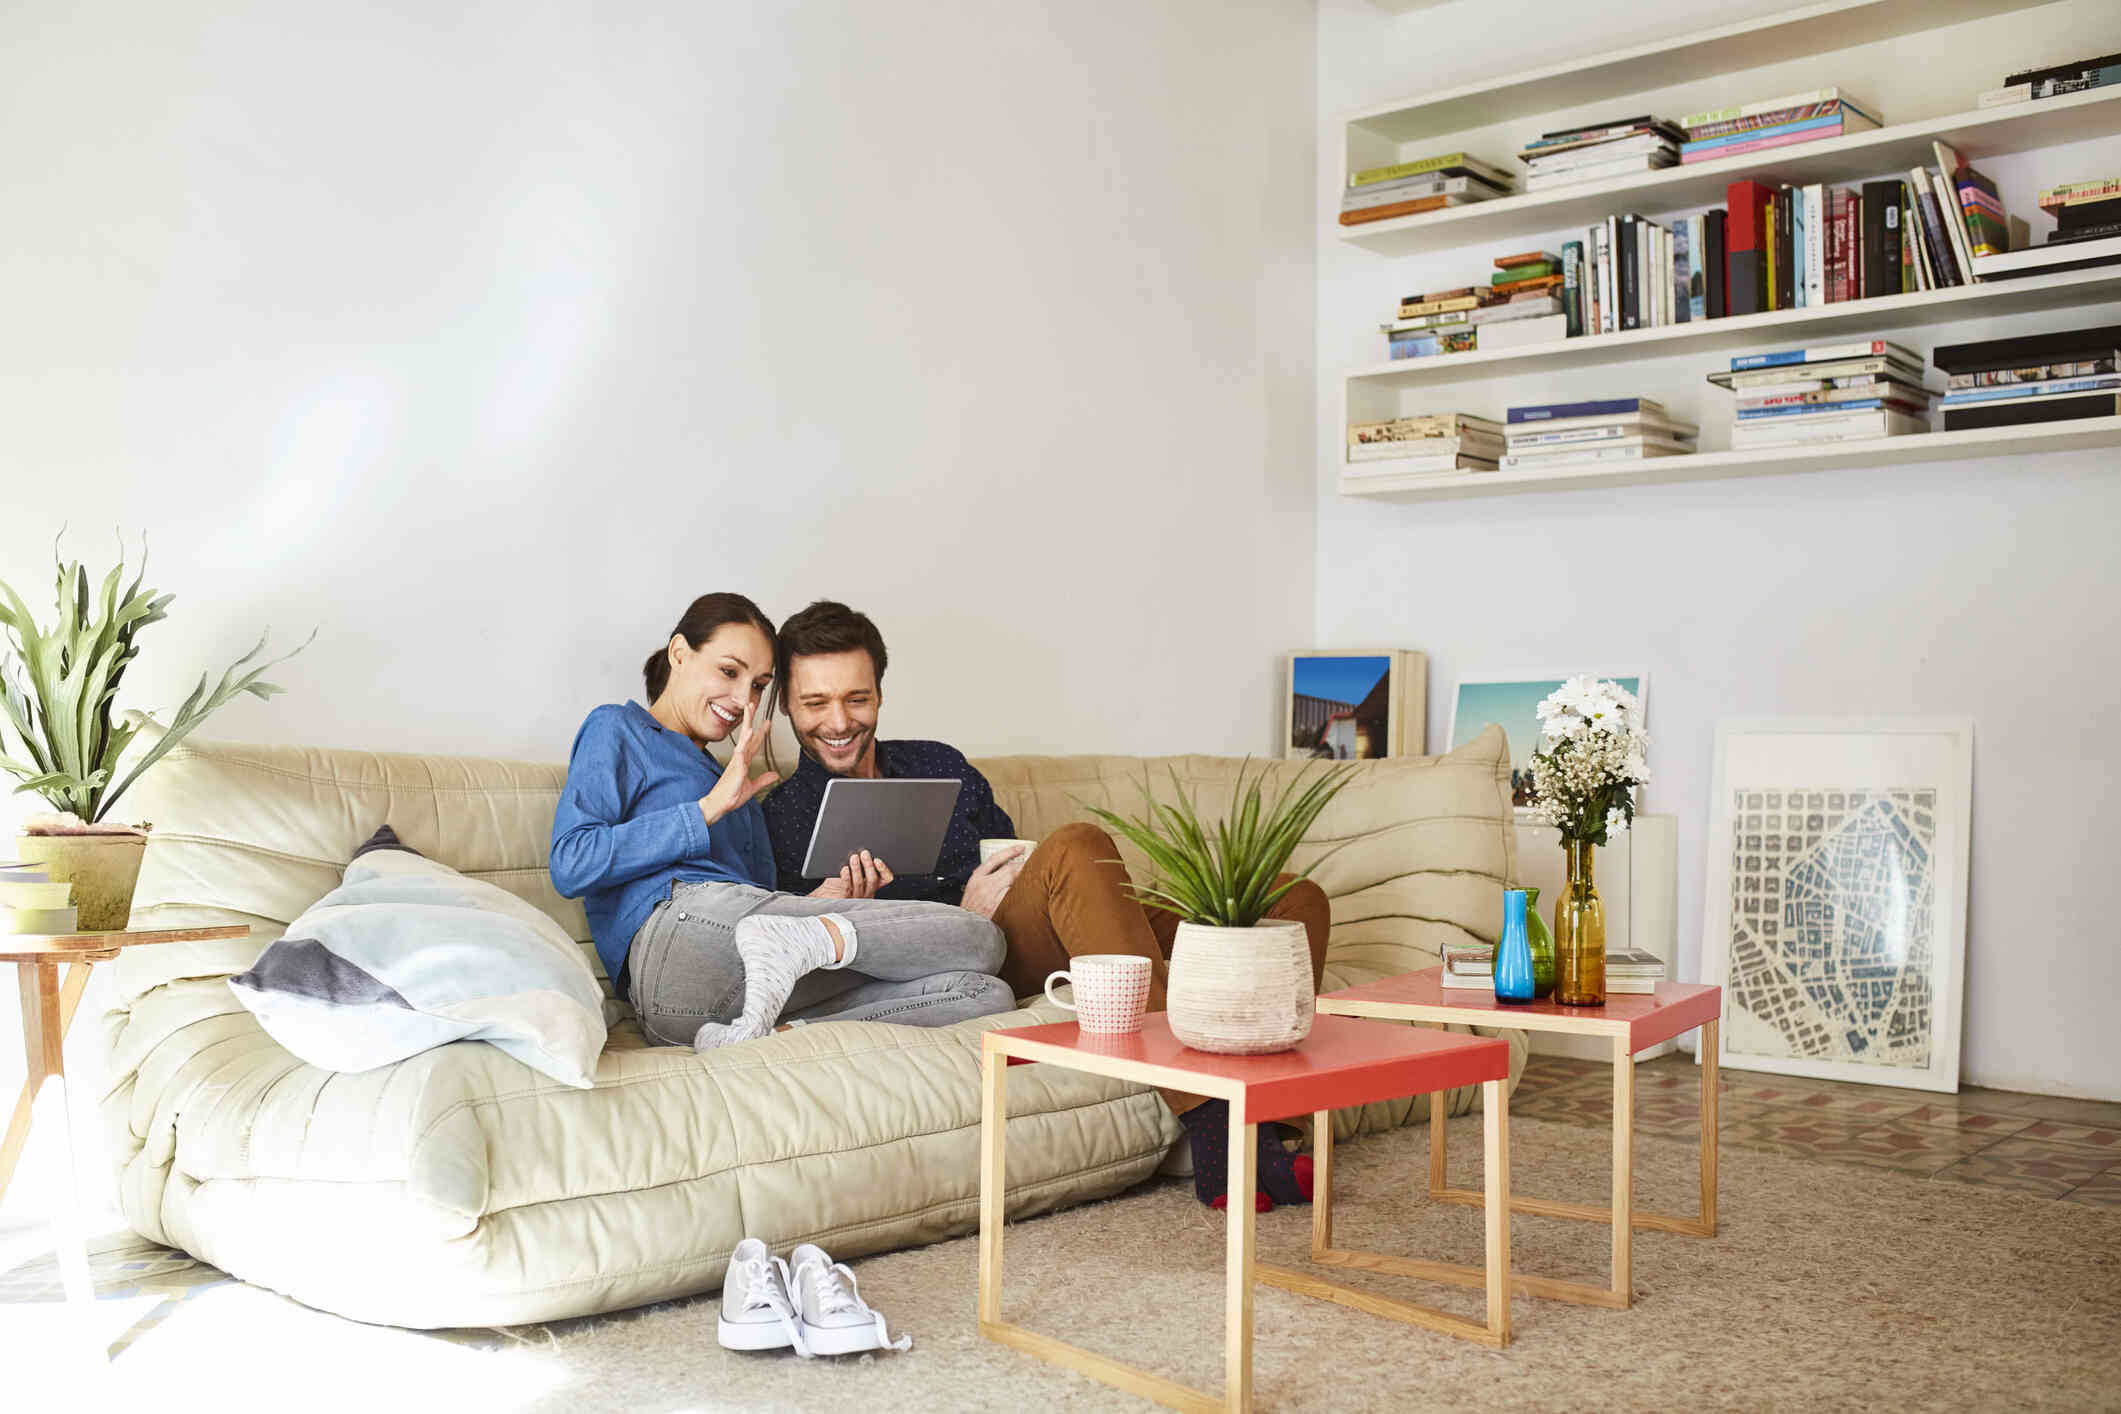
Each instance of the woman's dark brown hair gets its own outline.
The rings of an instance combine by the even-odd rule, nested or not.
[[[672,631],[672,636],[682,635],[689,646],[697,651],[720,626],[730,623],[747,623],[764,633],[771,649],[777,642],[775,625],[749,598],[740,594],[723,592],[702,595],[691,603]],[[667,687],[671,669],[667,637],[665,642],[649,655],[643,666],[647,699],[652,705]]]

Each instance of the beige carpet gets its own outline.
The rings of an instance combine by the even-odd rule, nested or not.
[[[1636,1309],[1620,1313],[1518,1298],[1516,1343],[1500,1353],[1264,1287],[1257,1296],[1256,1396],[1261,1410],[1566,1409],[2121,1409],[2121,1214],[1844,1166],[1725,1150],[1721,1237],[1710,1241],[1647,1233],[1636,1238]],[[117,1360],[117,1378],[131,1407],[192,1407],[171,1392],[212,1390],[215,1408],[289,1407],[290,1378],[326,1407],[656,1411],[806,1409],[889,1411],[1134,1409],[1149,1406],[973,1335],[974,1240],[970,1238],[860,1263],[862,1291],[917,1342],[910,1353],[802,1363],[787,1355],[732,1355],[715,1346],[712,1298],[541,1330],[491,1333],[482,1349],[455,1338],[354,1326],[235,1283],[199,1294],[137,1337]],[[1220,1220],[1171,1181],[1008,1230],[1008,1311],[1013,1320],[1207,1389],[1220,1389]],[[1414,1129],[1341,1147],[1337,1234],[1343,1245],[1478,1261],[1479,1212],[1419,1197],[1427,1131]],[[1603,1193],[1609,1161],[1602,1132],[1523,1120],[1512,1127],[1519,1191],[1571,1197]],[[1512,1254],[1519,1270],[1601,1280],[1607,1233],[1591,1225],[1517,1217]],[[1639,1139],[1639,1204],[1677,1210],[1692,1196],[1692,1145]],[[1286,1209],[1259,1219],[1261,1257],[1297,1265],[1308,1249],[1309,1209]],[[1358,1273],[1348,1279],[1477,1316],[1477,1293]],[[1476,1180],[1478,1150],[1459,1151],[1453,1181]]]

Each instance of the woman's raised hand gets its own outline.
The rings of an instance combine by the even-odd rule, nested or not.
[[[777,772],[766,772],[755,777],[751,773],[751,761],[770,732],[770,717],[764,723],[757,720],[757,701],[748,703],[729,760],[715,786],[698,803],[707,824],[711,824],[747,803],[762,790],[779,779]]]

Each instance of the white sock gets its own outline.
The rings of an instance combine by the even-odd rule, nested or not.
[[[797,982],[811,970],[844,967],[853,961],[856,941],[853,926],[841,915],[823,915],[811,918],[753,914],[737,921],[733,938],[745,966],[745,1001],[742,1016],[730,1023],[704,1023],[695,1035],[695,1050],[705,1050],[765,1036],[771,1031]],[[844,944],[841,958],[836,962],[833,935],[825,926],[826,917],[840,930]]]

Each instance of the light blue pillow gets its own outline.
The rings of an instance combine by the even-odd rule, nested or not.
[[[404,846],[386,824],[357,851],[340,886],[291,923],[248,972],[228,979],[234,994],[279,1044],[305,1062],[335,1071],[363,1072],[454,1041],[486,1041],[557,1081],[588,1089],[607,1036],[601,989],[577,945],[559,925],[529,903],[491,884],[469,878]]]

